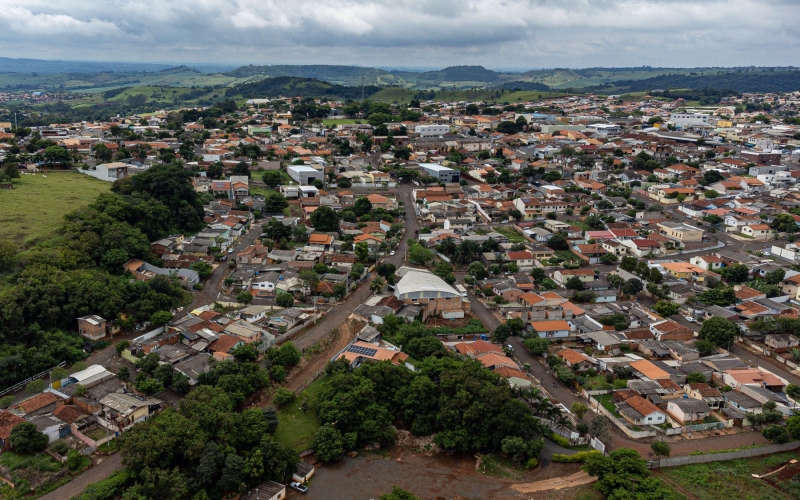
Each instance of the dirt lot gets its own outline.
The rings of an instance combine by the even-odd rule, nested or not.
[[[426,456],[396,448],[389,452],[363,452],[354,458],[346,457],[336,464],[319,467],[312,480],[306,498],[332,500],[362,500],[374,499],[383,494],[390,492],[393,486],[398,486],[425,500],[509,499],[531,498],[531,494],[514,490],[515,486],[524,490],[537,489],[528,483],[571,475],[579,471],[580,464],[555,464],[545,469],[537,468],[524,474],[524,480],[516,482],[492,477],[475,471],[476,459],[469,455],[448,456],[441,454]],[[292,493],[289,498],[301,498],[300,494]],[[551,498],[572,498],[572,496],[555,496]],[[559,490],[560,495],[571,490]],[[543,492],[535,495],[542,499]],[[546,494],[557,492],[553,489]]]

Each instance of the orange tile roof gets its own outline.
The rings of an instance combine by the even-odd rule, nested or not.
[[[4,440],[9,438],[12,430],[15,426],[25,422],[22,418],[7,411],[0,411],[0,439]]]
[[[577,364],[588,360],[589,358],[584,354],[569,348],[565,348],[557,352],[556,355],[562,358],[566,361],[571,364]]]
[[[40,409],[46,406],[63,399],[50,392],[43,392],[16,405],[15,408],[21,408],[26,414]]]
[[[514,368],[518,368],[515,362],[506,356],[492,352],[479,355],[476,357],[485,367],[500,366],[508,366]]]
[[[764,293],[746,286],[742,285],[739,289],[735,291],[735,295],[737,299],[744,301],[757,297],[764,296],[766,295]]]
[[[780,379],[771,373],[762,371],[759,369],[752,368],[750,369],[728,370],[724,372],[733,378],[737,383],[747,385],[763,385],[765,382],[767,386],[779,385],[784,385]]]
[[[665,371],[661,369],[656,366],[651,362],[647,360],[639,360],[630,364],[631,368],[635,369],[644,375],[648,378],[652,380],[657,380],[663,378],[669,378],[669,374]]]
[[[661,412],[661,410],[649,401],[638,395],[635,395],[625,400],[625,403],[643,416],[647,416],[652,414],[656,412]]]
[[[566,321],[560,320],[553,321],[534,321],[529,323],[537,332],[560,331],[569,331],[570,329],[569,325]]]

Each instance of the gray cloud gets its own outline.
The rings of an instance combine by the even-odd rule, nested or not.
[[[793,24],[800,18],[800,2],[781,0],[669,0],[572,0],[568,2],[551,0],[412,0],[384,2],[360,0],[93,0],[0,0],[0,56],[54,58],[73,60],[120,60],[150,62],[199,62],[271,64],[302,63],[356,64],[390,66],[440,66],[456,64],[479,64],[489,67],[669,66],[800,65],[797,53],[798,31]]]

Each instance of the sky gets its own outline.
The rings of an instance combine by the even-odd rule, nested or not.
[[[384,0],[0,0],[0,56],[17,58],[174,63],[263,64],[346,64],[387,67],[439,67],[468,64],[491,68],[626,67],[647,65],[665,67],[753,66],[800,66],[800,28],[800,0]]]

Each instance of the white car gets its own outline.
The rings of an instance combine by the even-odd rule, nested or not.
[[[308,489],[307,487],[300,483],[296,482],[291,482],[289,485],[291,488],[303,494],[307,493]]]
[[[396,253],[395,251],[391,251],[390,254],[390,256],[394,256]]]
[[[505,224],[509,223],[509,220],[504,220],[503,219],[502,224]]]
[[[696,321],[696,319],[694,317],[690,316],[685,316],[685,318],[688,322],[693,323],[697,322]]]
[[[229,252],[229,254],[234,252],[234,248],[229,248],[227,252],[228,254]]]

